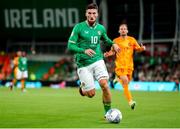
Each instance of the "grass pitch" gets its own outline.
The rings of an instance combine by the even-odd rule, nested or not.
[[[102,94],[101,90],[98,90],[94,98],[81,97],[78,92],[78,88],[54,89],[49,88],[33,89],[26,89],[29,90],[25,93],[21,93],[20,89],[14,89],[14,91],[9,91],[9,89],[5,87],[0,87],[0,128],[180,128],[180,93],[176,92],[132,92],[132,94],[137,103],[137,108],[133,111],[129,108],[122,91],[112,90],[112,107],[120,109],[123,115],[123,119],[120,124],[115,124],[109,123],[103,119],[104,112],[101,98]]]

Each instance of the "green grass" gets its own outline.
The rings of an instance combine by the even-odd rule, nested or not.
[[[123,95],[123,91],[112,90],[112,107],[119,108],[123,115],[123,119],[120,124],[113,124],[106,122],[103,118],[104,112],[101,97],[102,92],[98,90],[94,98],[81,97],[78,92],[78,89],[74,88],[58,89],[43,88],[39,89],[30,89],[25,93],[21,93],[20,89],[16,89],[11,92],[8,88],[4,87],[0,87],[0,128],[153,128],[180,128],[180,93],[174,92],[132,92],[134,97],[137,102],[137,107],[133,112],[129,107]]]

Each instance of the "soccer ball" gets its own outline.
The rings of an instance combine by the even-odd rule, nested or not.
[[[115,108],[113,108],[109,110],[105,115],[106,120],[111,123],[120,123],[122,119],[122,115],[121,111]]]

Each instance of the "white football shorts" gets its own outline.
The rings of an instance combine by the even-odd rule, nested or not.
[[[17,80],[23,79],[24,78],[28,78],[28,71],[26,70],[27,71],[22,71],[18,69],[17,72],[17,77],[16,75]]]
[[[98,80],[105,79],[109,79],[109,74],[108,76],[107,68],[106,68],[104,60],[100,60],[92,64],[85,67],[78,68],[77,71],[81,84],[81,87],[83,91],[87,91],[91,90],[95,88],[95,80],[100,81]]]

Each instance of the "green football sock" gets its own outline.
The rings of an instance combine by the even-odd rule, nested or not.
[[[111,109],[111,102],[103,102],[104,106],[105,113],[107,113],[108,110]]]

